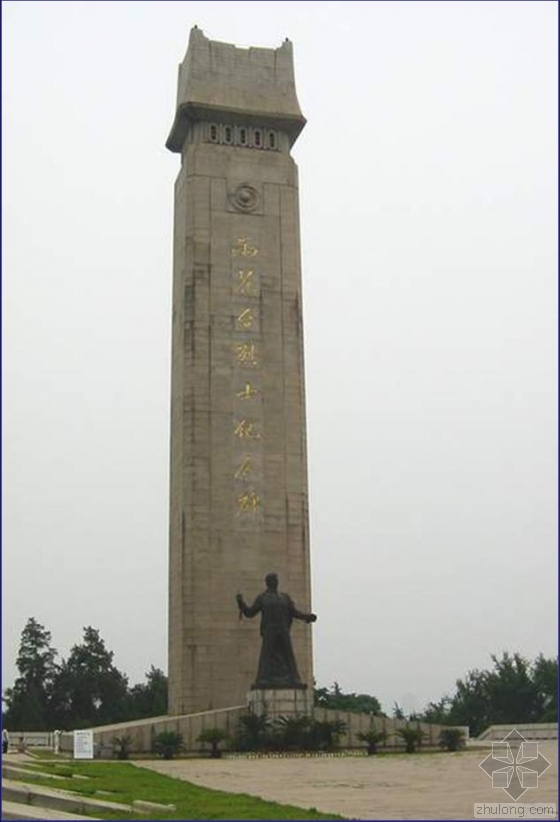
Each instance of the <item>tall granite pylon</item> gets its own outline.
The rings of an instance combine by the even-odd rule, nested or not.
[[[179,69],[177,111],[166,146],[181,155],[181,168],[175,186],[171,430],[169,665],[169,713],[175,715],[245,704],[255,674],[259,648],[258,624],[238,619],[236,592],[262,590],[266,573],[274,571],[302,610],[311,610],[301,281],[297,167],[289,152],[305,123],[295,92],[292,46],[287,39],[278,49],[244,48],[210,40],[196,27],[191,30],[187,53]],[[302,681],[312,684],[311,628],[298,622],[291,632]]]

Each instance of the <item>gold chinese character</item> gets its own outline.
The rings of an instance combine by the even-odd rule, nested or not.
[[[253,386],[250,382],[246,382],[243,388],[236,392],[236,396],[240,399],[249,399],[259,392]]]
[[[238,468],[235,472],[234,477],[237,479],[244,479],[251,473],[253,469],[253,465],[251,457],[247,456],[242,462]]]
[[[234,427],[234,435],[241,439],[245,438],[250,439],[260,439],[261,437],[257,424],[243,419]]]
[[[249,329],[253,326],[254,320],[254,316],[251,309],[247,308],[236,318],[236,322],[244,329]]]
[[[254,279],[254,270],[250,269],[240,269],[237,273],[238,282],[235,288],[236,293],[248,296],[257,296],[257,291]]]
[[[241,512],[255,514],[257,511],[260,503],[260,499],[254,491],[246,492],[240,495],[237,500],[238,507]]]
[[[238,362],[243,366],[248,367],[254,367],[258,365],[258,360],[254,343],[243,343],[236,346],[235,348],[237,355]]]
[[[232,248],[232,252],[231,252],[233,256],[253,257],[258,254],[258,248],[249,244],[248,238],[243,236],[238,239]]]

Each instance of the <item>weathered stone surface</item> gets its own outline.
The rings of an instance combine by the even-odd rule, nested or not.
[[[275,719],[280,717],[311,716],[313,712],[313,689],[251,689],[248,694],[248,704],[252,712],[258,715],[265,715],[270,719]]]
[[[132,808],[140,813],[151,813],[157,811],[176,811],[176,806],[172,804],[164,804],[141,800],[134,800],[132,803]]]
[[[293,142],[305,124],[295,92],[292,45],[287,38],[279,49],[249,48],[238,48],[230,44],[208,40],[196,26],[191,30],[187,54],[179,69],[176,117],[167,144],[170,150],[179,152],[188,132],[193,130],[193,122],[211,120],[212,115],[227,113],[226,123],[232,124],[276,127]]]
[[[20,779],[26,775],[30,775],[36,777],[40,777],[55,780],[63,780],[65,777],[47,773],[41,771],[2,763],[2,778]]]
[[[177,114],[167,147],[181,153],[182,166],[175,187],[171,434],[169,672],[170,714],[177,715],[243,704],[254,673],[259,651],[258,626],[238,620],[234,594],[239,590],[259,590],[266,572],[275,571],[301,609],[311,611],[302,322],[297,170],[288,150],[304,124],[295,93],[291,44],[287,41],[278,49],[241,49],[207,40],[201,31],[194,28],[180,73]],[[293,643],[303,682],[312,683],[311,627],[299,624],[293,629]]]
[[[16,802],[8,801],[2,798],[1,815],[2,820],[26,820],[26,822],[33,820],[53,820],[53,822],[61,822],[77,820],[88,820],[88,822],[99,819],[99,817],[87,816],[69,813],[59,810],[52,810],[42,807],[33,807],[28,805],[24,805],[17,801]]]
[[[79,814],[103,810],[120,813],[130,811],[131,807],[125,804],[112,802],[74,795],[62,790],[56,790],[37,785],[27,785],[7,779],[2,779],[2,799],[9,801],[32,805],[53,810]]]

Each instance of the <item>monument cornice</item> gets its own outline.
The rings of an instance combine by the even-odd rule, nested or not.
[[[234,125],[249,125],[273,128],[288,134],[291,147],[303,129],[307,121],[303,115],[295,116],[288,116],[264,111],[240,109],[203,103],[194,103],[190,102],[182,104],[178,107],[174,122],[165,146],[171,151],[177,153],[181,152],[190,127],[196,122],[211,122],[215,121],[228,122]]]

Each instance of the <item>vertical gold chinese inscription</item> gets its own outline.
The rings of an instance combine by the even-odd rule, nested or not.
[[[248,491],[250,492],[245,492],[240,495],[237,500],[238,507],[240,512],[250,514],[256,514],[260,504],[260,499],[255,491]]]
[[[233,293],[248,298],[259,296],[254,268],[238,268]],[[244,368],[255,368],[260,365],[258,352],[255,343],[251,341],[244,341],[234,346],[235,357],[238,365]],[[257,514],[261,500],[255,488],[243,491],[236,499],[238,514],[253,515]],[[261,440],[258,422],[243,419],[234,423],[234,436],[240,440]],[[234,243],[230,251],[233,257],[249,258],[256,257],[259,252],[258,246],[252,244],[247,236],[241,236]],[[249,331],[254,328],[256,320],[255,308],[245,305],[235,319],[235,325],[238,330]],[[239,463],[234,473],[234,479],[246,482],[253,472],[253,464],[251,456],[247,455]],[[241,400],[251,399],[257,394],[257,390],[250,381],[246,381],[241,389],[236,391],[236,397]]]
[[[255,317],[252,308],[247,308],[236,318],[236,322],[238,326],[245,330],[250,330],[253,326],[255,321]]]
[[[235,472],[234,477],[237,479],[245,479],[252,473],[253,469],[253,464],[251,456],[246,456],[241,463]]]
[[[232,256],[253,257],[257,255],[259,251],[258,247],[250,245],[248,238],[242,235],[236,242],[232,248]]]
[[[234,435],[241,439],[260,439],[261,435],[259,431],[257,423],[243,419],[236,424],[234,428]]]
[[[236,345],[235,348],[239,364],[245,367],[255,367],[259,364],[257,352],[255,344],[247,342]]]
[[[235,285],[235,293],[245,296],[253,297],[258,296],[258,292],[255,273],[254,269],[245,268],[237,270],[237,281]]]
[[[242,388],[236,392],[236,397],[242,400],[250,399],[255,396],[259,391],[253,386],[251,382],[246,382]]]

